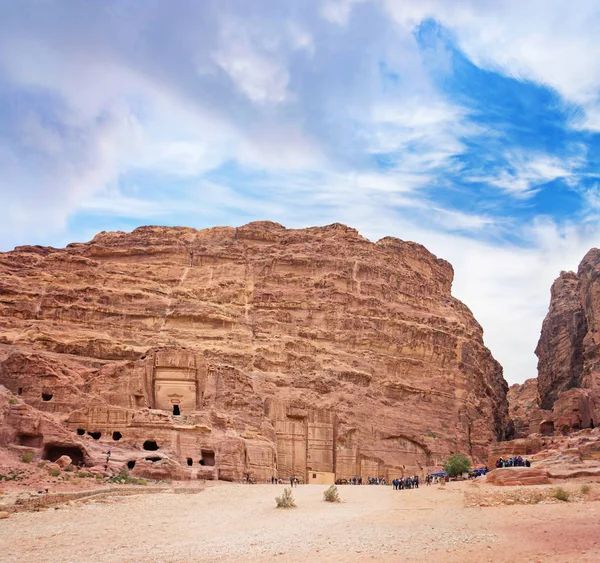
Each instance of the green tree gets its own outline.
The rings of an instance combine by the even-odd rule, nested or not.
[[[465,472],[469,472],[471,468],[471,463],[469,458],[465,455],[460,453],[456,453],[451,455],[446,462],[444,466],[444,470],[451,476],[456,476],[461,474]]]

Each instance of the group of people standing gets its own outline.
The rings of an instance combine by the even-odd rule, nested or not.
[[[410,489],[419,487],[419,476],[412,476],[414,477],[409,477],[397,479],[392,480],[393,490],[399,490]]]
[[[531,464],[529,460],[525,460],[520,456],[515,456],[515,457],[504,459],[501,457],[496,460],[495,466],[496,468],[515,467],[530,467]]]

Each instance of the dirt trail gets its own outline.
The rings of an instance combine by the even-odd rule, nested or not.
[[[285,562],[332,561],[352,562],[365,561],[448,561],[522,561],[585,562],[600,561],[600,502],[523,505],[464,508],[464,494],[469,484],[452,483],[443,488],[435,486],[408,491],[393,491],[391,487],[373,486],[339,486],[343,504],[331,504],[322,502],[323,486],[302,486],[293,490],[299,507],[289,510],[275,510],[273,498],[283,490],[283,486],[263,485],[216,485],[197,495],[158,494],[106,499],[39,513],[20,513],[0,522],[0,561],[105,562],[186,562],[198,560],[244,562],[257,561],[272,557]]]

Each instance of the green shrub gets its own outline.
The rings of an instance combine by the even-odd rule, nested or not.
[[[95,478],[97,479],[95,480],[101,480],[103,479],[103,475],[99,474],[96,474]]]
[[[60,476],[61,472],[62,471],[58,468],[51,468],[48,472],[48,474],[52,477],[56,477]]]
[[[291,488],[285,488],[281,496],[275,498],[277,508],[291,508],[296,507],[295,501],[292,494]]]
[[[324,500],[327,502],[334,502],[338,503],[342,501],[341,500],[339,496],[337,487],[335,485],[331,485],[328,489],[325,490],[323,494],[324,496]]]
[[[118,474],[109,478],[107,482],[122,484],[147,485],[147,480],[130,476],[130,472],[126,469],[122,469]]]
[[[591,489],[590,485],[585,484],[581,486],[581,492],[583,495],[587,495],[590,493]]]
[[[25,463],[30,463],[32,462],[34,457],[34,453],[29,451],[25,452],[23,452],[21,456],[21,460]]]
[[[74,470],[74,466],[71,464],[65,468],[64,471],[69,472],[73,472]]]
[[[570,494],[561,487],[558,487],[554,492],[553,496],[557,499],[561,501],[567,502],[570,496]]]
[[[444,466],[444,470],[451,476],[455,476],[460,475],[471,470],[471,463],[469,459],[465,454],[457,453],[450,456],[446,462]]]

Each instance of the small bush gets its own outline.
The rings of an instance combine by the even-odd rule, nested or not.
[[[561,487],[559,487],[554,491],[554,495],[553,496],[557,499],[561,501],[567,502],[570,496],[570,494]]]
[[[112,483],[124,484],[143,485],[147,485],[147,481],[144,479],[132,477],[127,469],[122,469],[117,475],[109,478],[108,481]]]
[[[538,493],[534,493],[530,498],[530,503],[533,504],[537,504],[543,500],[544,498],[544,496],[542,494]]]
[[[324,500],[327,502],[334,502],[338,503],[342,501],[341,500],[339,496],[337,487],[335,485],[331,485],[328,489],[325,490],[323,494],[324,496]]]
[[[583,495],[587,495],[590,493],[591,489],[590,485],[585,484],[581,486],[581,492]]]
[[[74,470],[74,466],[71,464],[65,468],[64,471],[69,472],[73,472]]]
[[[96,474],[95,478],[97,479],[95,480],[101,480],[103,479],[103,475],[99,474]]]
[[[80,471],[76,474],[78,478],[87,478],[94,477],[94,474],[90,473],[91,472]]]
[[[49,470],[48,473],[51,477],[56,477],[60,476],[61,472],[60,469],[56,468],[53,468]]]
[[[23,452],[21,456],[21,460],[25,463],[30,463],[32,462],[34,457],[34,454],[35,453],[27,451],[29,452]]]
[[[291,508],[296,507],[295,501],[292,494],[291,488],[285,488],[281,496],[275,498],[277,508]]]

